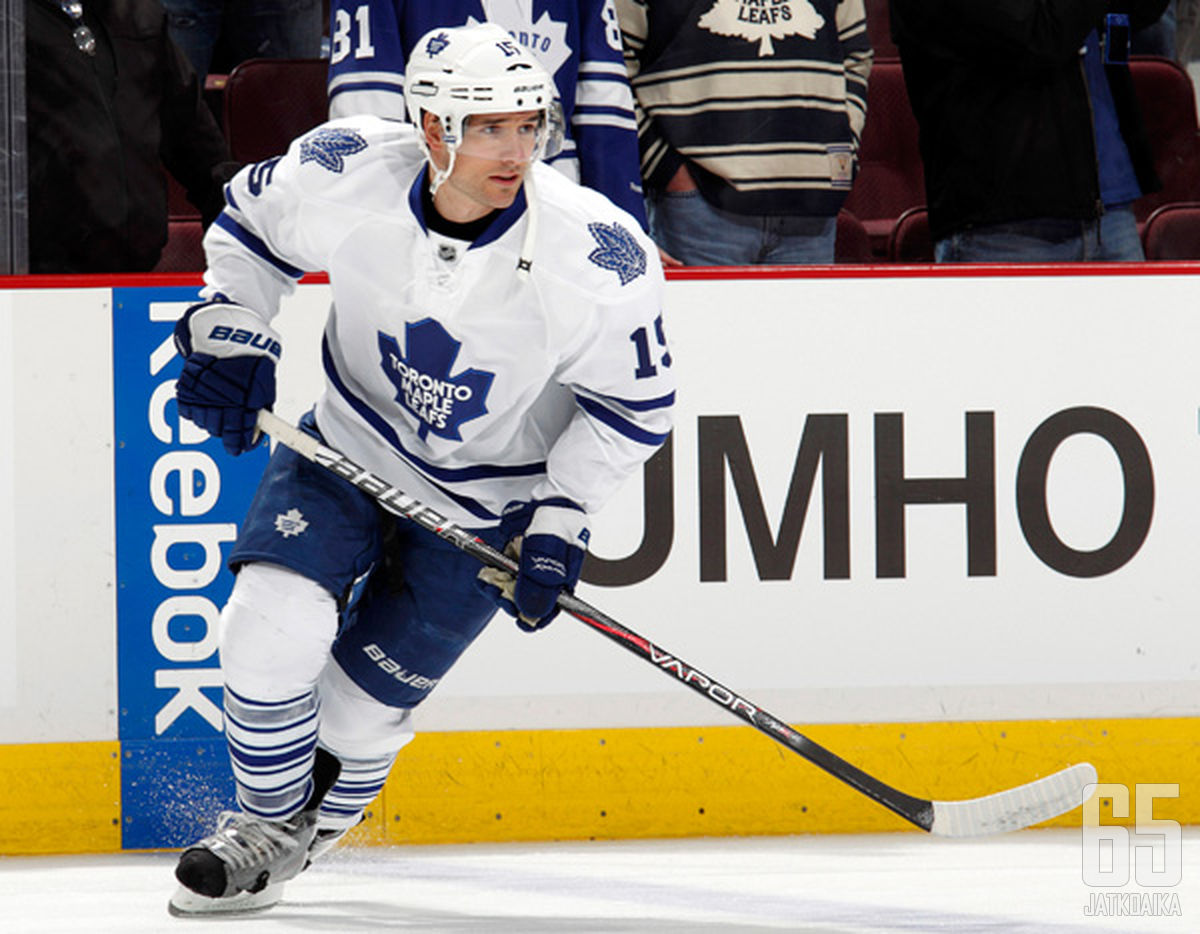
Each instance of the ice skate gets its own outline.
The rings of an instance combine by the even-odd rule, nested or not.
[[[305,867],[316,830],[316,811],[306,810],[285,821],[271,821],[236,812],[226,812],[221,815],[216,832],[184,851],[176,868],[176,877],[182,885],[169,902],[170,913],[177,915],[243,912],[262,910],[276,904],[282,896],[283,883],[297,875]]]
[[[341,841],[348,832],[349,828],[341,829],[325,828],[317,831],[308,850],[306,868],[313,862],[324,855]]]
[[[168,910],[171,915],[179,917],[224,915],[228,917],[264,911],[279,903],[282,897],[285,883],[273,883],[257,892],[242,891],[229,896],[215,898],[201,895],[180,884],[168,903]]]

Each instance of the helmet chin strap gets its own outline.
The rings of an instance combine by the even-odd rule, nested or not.
[[[444,144],[448,156],[445,168],[441,169],[437,166],[430,148],[423,122],[425,114],[422,110],[422,124],[419,128],[417,136],[419,148],[425,157],[429,170],[429,187],[431,196],[435,195],[443,183],[448,179],[454,168],[457,152],[457,145]],[[440,129],[444,126],[440,117],[435,117]],[[445,139],[444,127],[442,133],[442,139]]]
[[[431,172],[429,182],[431,196],[436,195],[437,191],[452,173],[457,155],[457,147],[447,147],[448,157],[447,163],[444,169],[438,168],[430,155],[428,161]]]

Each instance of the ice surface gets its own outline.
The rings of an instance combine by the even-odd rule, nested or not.
[[[858,836],[812,836],[391,848],[345,848],[335,851],[288,885],[282,904],[263,914],[239,919],[178,919],[168,916],[166,902],[173,889],[174,853],[0,859],[0,930],[8,934],[79,931],[124,934],[221,931],[274,932],[435,932],[439,934],[657,932],[737,932],[782,931],[870,934],[886,931],[1120,934],[1200,931],[1200,830],[1184,829],[1183,882],[1172,890],[1182,917],[1086,916],[1094,889],[1083,884],[1081,834],[1077,831],[1028,831],[986,839],[943,840],[916,833]],[[1119,891],[1152,893],[1135,885]]]

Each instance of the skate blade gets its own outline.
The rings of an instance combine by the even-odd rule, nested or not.
[[[259,892],[253,893],[243,891],[227,897],[216,898],[200,895],[181,885],[168,901],[168,910],[171,915],[178,917],[190,917],[219,915],[227,917],[262,912],[274,906],[281,900],[284,886],[282,882],[269,885]]]

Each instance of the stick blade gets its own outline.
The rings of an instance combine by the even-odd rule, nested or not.
[[[964,801],[933,802],[934,819],[929,832],[937,836],[961,838],[983,836],[1019,830],[1061,815],[1084,803],[1086,786],[1097,782],[1097,772],[1090,763],[1080,763],[1038,780],[998,793]]]

